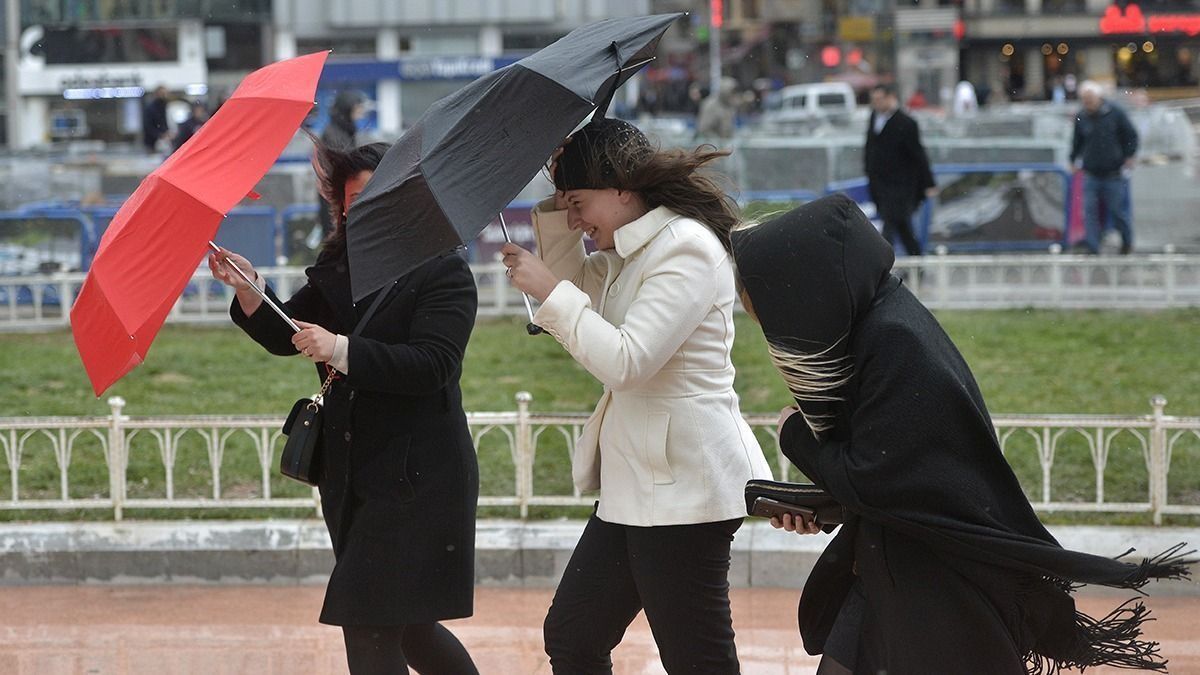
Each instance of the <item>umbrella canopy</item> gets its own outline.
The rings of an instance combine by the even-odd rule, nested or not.
[[[80,293],[70,312],[74,340],[97,396],[144,359],[158,330],[200,263],[225,214],[246,196],[275,162],[313,106],[317,82],[328,53],[322,52],[274,63],[250,74],[218,111],[189,141],[146,177],[118,211],[104,235]]]
[[[558,145],[593,109],[602,113],[616,88],[650,60],[663,33],[682,13],[607,20],[578,28],[543,50],[477,80],[431,106],[389,150],[348,213],[347,240],[353,295],[357,301],[431,258],[472,240],[530,181]]]

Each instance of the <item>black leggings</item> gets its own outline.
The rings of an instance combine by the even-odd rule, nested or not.
[[[437,623],[394,626],[343,626],[349,670],[352,675],[392,675],[408,673],[409,666],[422,675],[478,675],[477,670],[467,650],[449,630]]]

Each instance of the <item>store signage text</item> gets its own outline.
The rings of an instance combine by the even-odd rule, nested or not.
[[[1181,33],[1190,36],[1200,35],[1200,14],[1157,14],[1149,16],[1144,15],[1139,5],[1130,2],[1123,11],[1115,4],[1107,7],[1100,21],[1100,33],[1107,35],[1158,33]]]

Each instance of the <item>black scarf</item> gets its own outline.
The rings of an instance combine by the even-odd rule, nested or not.
[[[1108,665],[1159,670],[1166,668],[1154,643],[1139,639],[1148,610],[1140,603],[1126,603],[1099,621],[1077,612],[1069,594],[1076,584],[1094,584],[1138,590],[1151,579],[1186,578],[1191,561],[1178,546],[1137,564],[1063,549],[1041,524],[1000,449],[986,406],[967,364],[931,314],[891,274],[893,252],[853,202],[841,195],[820,199],[756,227],[734,233],[733,246],[738,272],[768,341],[798,351],[844,357],[854,373],[832,402],[796,400],[808,415],[829,415],[835,425],[818,440],[798,414],[786,424],[779,442],[790,460],[858,517],[916,539],[980,588],[1015,588],[1022,624],[1013,627],[1029,673],[1050,673],[1062,668]]]

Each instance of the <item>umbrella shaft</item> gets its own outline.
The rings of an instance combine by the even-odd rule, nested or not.
[[[532,324],[533,320],[533,312],[531,302],[527,294],[522,291],[522,295],[530,323]],[[502,229],[503,235],[506,242],[511,243],[511,239],[508,232],[504,218],[503,213],[499,214],[499,222]]]
[[[222,261],[228,268],[232,270],[243,280],[248,283],[251,289],[278,315],[291,327],[293,331],[299,333],[301,329],[265,292],[236,265],[227,259]],[[215,243],[210,241],[209,244],[210,248],[216,252],[221,250]]]

